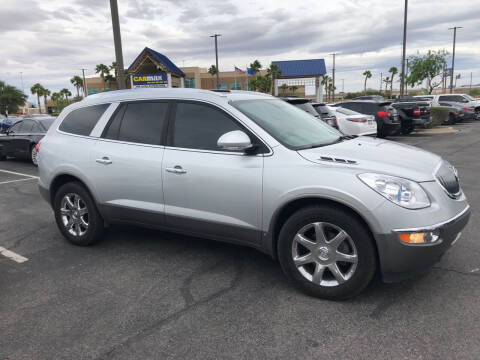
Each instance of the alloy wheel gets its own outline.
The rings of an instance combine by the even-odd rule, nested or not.
[[[315,222],[307,225],[298,231],[294,238],[292,245],[292,256],[294,264],[300,273],[308,280],[318,285],[328,287],[337,286],[351,279],[356,270],[358,262],[358,256],[356,247],[350,236],[342,229],[336,225],[324,222]]]
[[[36,166],[38,166],[38,154],[36,150],[36,146],[34,145],[33,144],[31,151],[31,157],[32,163]]]
[[[89,224],[89,220],[88,211],[85,201],[77,194],[73,193],[69,193],[62,198],[60,212],[62,222],[68,232],[72,235],[78,237],[83,235],[87,232]]]

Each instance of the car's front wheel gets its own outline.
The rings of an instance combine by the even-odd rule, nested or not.
[[[54,208],[56,223],[63,236],[70,242],[76,245],[83,246],[87,246],[92,244],[99,240],[104,230],[104,223],[102,218],[98,211],[92,198],[86,189],[79,182],[70,182],[61,186],[55,195],[54,202]]]
[[[369,284],[376,270],[376,253],[370,234],[363,223],[350,213],[340,208],[331,206],[319,205],[302,209],[293,214],[285,223],[280,232],[278,246],[279,259],[283,270],[287,277],[308,294],[325,299],[344,299],[357,295]]]

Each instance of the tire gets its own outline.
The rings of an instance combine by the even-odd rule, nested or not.
[[[454,114],[450,113],[449,115],[449,119],[447,124],[448,124],[452,125],[456,123],[456,118]]]
[[[32,144],[30,147],[30,160],[32,164],[36,167],[38,167],[38,161],[36,148],[36,144]]]
[[[4,155],[0,153],[0,161],[3,161],[7,159],[8,158]]]
[[[55,195],[54,202],[54,212],[57,225],[60,231],[67,241],[75,245],[82,246],[92,245],[100,239],[104,231],[104,222],[96,207],[95,203],[89,193],[82,184],[75,182],[71,182],[63,185],[59,188]],[[71,201],[66,200],[67,198]]]
[[[406,124],[402,123],[401,130],[401,134],[403,135],[407,135],[411,133],[414,129],[414,125],[410,123],[408,124]]]
[[[283,271],[288,279],[292,281],[297,287],[308,295],[331,300],[341,300],[353,297],[365,289],[372,279],[376,271],[376,251],[370,233],[363,223],[355,216],[340,208],[323,205],[305,207],[294,213],[284,224],[280,232],[278,242],[278,256]],[[306,244],[313,250],[303,247],[304,239],[313,239],[318,228],[325,230],[327,241],[318,246],[318,241]],[[303,240],[299,242],[297,237],[298,233],[303,233]],[[339,250],[342,255],[342,259],[348,258],[348,261],[338,260]],[[315,228],[315,223],[323,225]],[[294,256],[299,266],[295,265]],[[333,276],[335,271],[338,276]],[[341,239],[334,242],[333,239]],[[319,275],[322,269],[323,273]]]

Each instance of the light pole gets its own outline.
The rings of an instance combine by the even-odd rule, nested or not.
[[[408,0],[405,0],[404,11],[404,19],[403,34],[402,55],[402,64],[401,77],[400,92],[400,96],[404,96],[404,91],[405,71],[405,66],[406,46],[407,25]]]
[[[342,101],[343,103],[344,95],[344,80],[346,79],[341,79],[342,83]]]
[[[333,100],[335,103],[335,58],[337,53],[332,53],[333,59],[332,76],[332,94]]]
[[[454,28],[449,28],[449,30],[454,30],[453,43],[452,65],[451,69],[450,80],[450,93],[453,93],[453,84],[454,70],[455,54],[456,36],[456,30],[461,28],[463,27],[452,27]]]
[[[380,95],[382,92],[383,77],[383,72],[381,72],[380,83]]]
[[[115,51],[117,70],[117,83],[119,89],[125,89],[125,80],[124,71],[123,56],[121,40],[120,25],[119,21],[117,0],[110,0],[111,13],[112,21],[112,26],[113,30]]]
[[[24,89],[23,78],[23,72],[20,72],[21,84],[23,94],[24,93]]]
[[[219,77],[218,58],[218,45],[217,38],[222,35],[220,34],[215,34],[209,37],[213,37],[215,40],[215,47],[216,67],[216,89],[219,89]]]
[[[407,57],[406,62],[405,79],[404,83],[405,89],[404,95],[407,96],[408,94],[408,81],[407,83],[408,71],[409,60]]]
[[[87,70],[83,68],[81,69],[82,71],[83,83],[83,87],[84,97],[88,96],[87,95],[87,87],[85,77],[85,70]]]

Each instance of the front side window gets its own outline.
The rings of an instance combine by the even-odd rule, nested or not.
[[[174,125],[172,137],[172,145],[175,147],[204,150],[209,150],[222,151],[217,145],[218,139],[225,133],[236,130],[244,130],[227,114],[221,110],[205,104],[195,103],[185,103],[179,102],[176,106]]]
[[[78,135],[88,136],[96,125],[98,121],[110,104],[101,104],[99,105],[89,106],[78,109],[71,112],[67,115],[60,125],[59,130],[65,132]]]
[[[328,125],[318,120],[302,110],[282,100],[276,99],[257,99],[253,100],[238,100],[230,104],[244,114],[284,145],[289,148],[298,150],[304,148],[308,148],[326,145],[334,143],[341,139],[342,134]]]
[[[160,145],[168,107],[168,102],[140,102],[124,104],[119,108],[105,133],[105,138],[129,142],[153,145]]]

